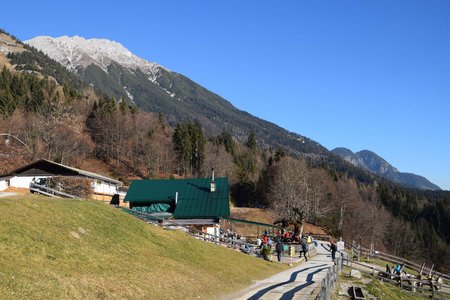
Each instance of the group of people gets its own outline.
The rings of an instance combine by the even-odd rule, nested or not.
[[[308,255],[310,244],[315,243],[316,243],[311,236],[302,236],[300,239],[300,257],[304,257],[305,261],[308,261]],[[334,263],[336,259],[336,253],[338,250],[337,245],[335,240],[331,239],[329,248],[331,253],[331,259]],[[277,255],[278,260],[280,263],[281,259],[283,250],[283,240],[279,239],[279,240],[275,248]]]
[[[313,242],[313,238],[310,236],[303,236],[299,239],[300,247],[300,257],[304,257],[305,261],[308,261],[308,254],[310,246]],[[279,237],[275,248],[277,255],[278,262],[282,261],[281,260],[282,254],[284,250],[284,246],[283,243],[287,240],[286,235],[283,235],[284,239]],[[290,236],[289,234],[288,237]]]
[[[266,260],[270,260],[269,256],[271,255],[272,244],[276,241],[275,250],[277,257],[278,262],[281,262],[282,255],[285,250],[284,245],[290,243],[298,241],[300,246],[300,257],[304,257],[305,261],[308,261],[308,256],[310,245],[314,243],[318,244],[314,240],[310,235],[306,236],[302,235],[300,238],[289,231],[283,229],[279,231],[277,236],[272,239],[266,230],[262,236],[257,236],[256,243],[258,248],[261,254]],[[329,250],[331,253],[331,258],[333,262],[336,260],[336,253],[338,250],[337,244],[335,240],[331,239],[330,241]]]
[[[222,228],[220,231],[220,233],[221,241],[225,241],[225,239],[237,240],[241,240],[241,238],[242,238],[240,234],[234,232],[229,229],[228,228],[225,232]]]
[[[261,254],[262,254],[264,259],[266,260],[270,260],[269,255],[271,252],[272,243],[273,243],[272,239],[270,238],[269,237],[267,232],[266,231],[262,237],[262,239],[259,235],[256,240],[257,247],[261,250]]]

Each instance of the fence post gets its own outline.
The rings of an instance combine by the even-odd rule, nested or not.
[[[358,250],[357,254],[358,253],[357,259],[358,263],[360,261],[361,251],[361,244],[359,244],[358,246]]]
[[[433,283],[431,280],[430,284],[431,290],[431,299],[434,299],[434,292]]]

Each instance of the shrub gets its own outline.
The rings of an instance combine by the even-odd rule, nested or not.
[[[93,190],[92,186],[91,181],[85,178],[71,177],[58,176],[54,177],[47,178],[47,187],[78,197],[83,198],[89,198],[92,193],[93,195]]]

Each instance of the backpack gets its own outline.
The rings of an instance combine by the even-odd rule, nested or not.
[[[306,240],[301,240],[301,244],[303,251],[307,252],[308,250],[308,244],[304,241]]]
[[[336,244],[332,243],[330,246],[331,251],[337,251],[337,247]]]

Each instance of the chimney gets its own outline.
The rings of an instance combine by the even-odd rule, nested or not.
[[[210,192],[215,192],[216,186],[215,187],[214,176],[214,168],[212,168],[212,178],[210,184]]]

